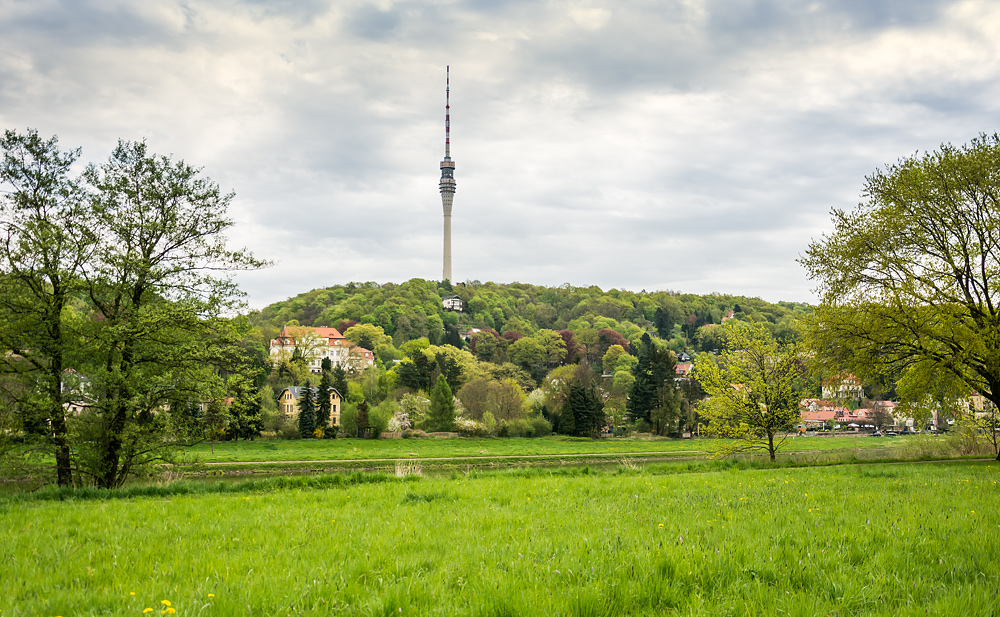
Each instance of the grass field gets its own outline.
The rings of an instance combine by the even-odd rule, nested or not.
[[[664,475],[641,469],[595,472],[534,469],[345,485],[341,487],[265,490],[267,483],[248,485],[244,492],[62,501],[25,497],[0,499],[0,615],[141,615],[146,608],[178,615],[721,615],[993,615],[1000,586],[1000,518],[996,506],[1000,473],[995,463],[960,462],[783,469],[745,469]]]
[[[704,454],[712,450],[716,440],[702,439],[609,439],[597,440],[554,436],[549,438],[458,439],[389,439],[371,440],[349,439],[323,440],[264,440],[199,444],[182,452],[182,461],[212,463],[226,462],[347,460],[500,457],[647,454],[653,453],[684,454]],[[914,440],[940,438],[927,436],[900,437],[893,439],[876,439],[865,436],[841,436],[837,437],[798,437],[787,441],[784,452],[806,452],[896,447]]]

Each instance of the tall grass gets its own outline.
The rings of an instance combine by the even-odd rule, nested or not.
[[[996,465],[984,463],[790,468],[751,467],[735,462],[728,468],[700,467],[700,473],[659,473],[654,466],[603,470],[585,468],[515,469],[492,473],[456,473],[454,479],[362,475],[276,479],[213,492],[134,492],[122,499],[0,500],[0,615],[140,615],[145,607],[163,611],[167,599],[178,615],[779,615],[993,615],[1000,579]]]

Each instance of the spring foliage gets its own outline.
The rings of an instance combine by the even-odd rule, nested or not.
[[[700,411],[708,435],[729,438],[734,441],[720,443],[718,453],[722,455],[765,449],[772,461],[788,432],[800,418],[799,398],[792,384],[802,371],[795,347],[780,344],[760,324],[738,324],[731,320],[724,324],[726,347],[717,360],[709,354],[699,355],[695,367],[695,376],[709,397],[701,403]]]

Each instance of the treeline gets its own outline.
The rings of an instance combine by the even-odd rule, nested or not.
[[[765,323],[777,339],[790,342],[796,338],[796,321],[813,310],[808,304],[789,302],[770,303],[760,299],[722,294],[696,295],[668,291],[642,292],[566,285],[549,287],[518,283],[502,284],[473,281],[455,285],[414,278],[404,283],[351,283],[310,291],[269,306],[250,316],[266,339],[292,321],[304,326],[337,326],[343,322],[365,323],[380,326],[396,346],[425,336],[432,344],[444,343],[457,332],[475,328],[530,335],[540,330],[572,330],[583,345],[594,343],[601,328],[618,331],[635,345],[645,332],[663,340],[672,351],[708,351],[720,348],[720,331],[716,328],[731,311],[734,317]],[[448,295],[458,296],[465,306],[462,314],[443,310],[441,299]]]

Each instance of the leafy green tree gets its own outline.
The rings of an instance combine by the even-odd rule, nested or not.
[[[54,456],[58,485],[65,486],[72,484],[71,438],[63,405],[65,369],[73,367],[72,355],[78,344],[68,319],[74,299],[83,289],[81,275],[84,264],[90,259],[95,239],[84,200],[76,180],[70,176],[72,164],[80,157],[80,150],[60,152],[56,136],[44,141],[33,129],[24,134],[6,130],[0,142],[3,157],[0,167],[0,230],[4,238],[0,245],[0,347],[9,352],[0,362],[4,372],[19,375],[18,387],[9,388],[11,408],[34,417],[22,418],[27,435],[46,444]],[[46,427],[42,430],[30,430],[30,426]],[[4,435],[18,434],[12,430]]]
[[[1000,287],[1000,241],[1000,135],[982,135],[961,147],[944,144],[936,151],[903,159],[865,179],[864,202],[851,212],[833,210],[834,232],[811,244],[801,261],[812,279],[819,281],[822,301],[809,325],[810,338],[821,360],[836,368],[846,369],[865,380],[873,375],[902,372],[919,362],[955,376],[968,391],[976,392],[1000,407]]]
[[[470,343],[470,347],[476,358],[481,361],[488,362],[502,363],[504,358],[506,358],[506,350],[507,344],[505,340],[500,337],[499,333],[491,329],[485,329],[472,335]]]
[[[709,397],[700,406],[701,417],[707,421],[706,434],[734,440],[719,447],[719,455],[765,449],[772,461],[788,433],[800,419],[799,399],[792,384],[802,369],[796,348],[778,343],[762,324],[745,324],[730,320],[724,324],[726,350],[721,353],[717,362],[712,354],[701,354],[696,359],[694,375]]]
[[[343,333],[344,337],[349,341],[363,348],[374,351],[381,347],[392,344],[392,338],[385,334],[384,330],[381,326],[365,323],[352,326]]]
[[[447,432],[452,430],[455,417],[455,407],[453,393],[444,375],[439,375],[435,385],[430,394],[430,405],[427,412],[425,421],[429,431]]]
[[[205,410],[202,418],[208,438],[211,444],[223,437],[228,426],[230,417],[228,408],[222,401],[216,400],[211,400],[205,404]]]
[[[218,369],[233,370],[233,359],[238,357],[240,333],[232,320],[222,316],[237,307],[238,291],[230,279],[216,275],[220,271],[258,267],[263,264],[245,252],[228,250],[223,233],[233,222],[224,215],[232,198],[192,166],[148,153],[145,143],[120,142],[103,166],[87,166],[84,176],[92,190],[91,225],[98,239],[84,273],[89,300],[96,314],[87,327],[88,354],[83,369],[91,378],[97,402],[81,447],[97,448],[83,459],[80,469],[102,487],[116,487],[144,466],[162,460],[172,444],[166,438],[166,426],[156,410],[173,397],[206,400],[225,396],[225,384]]]
[[[316,395],[311,383],[307,381],[304,387],[301,388],[297,406],[298,406],[298,423],[299,433],[302,438],[313,438],[317,424],[316,419]]]
[[[611,345],[602,358],[602,366],[605,373],[614,373],[619,359],[622,355],[627,355],[627,353],[621,345]]]

